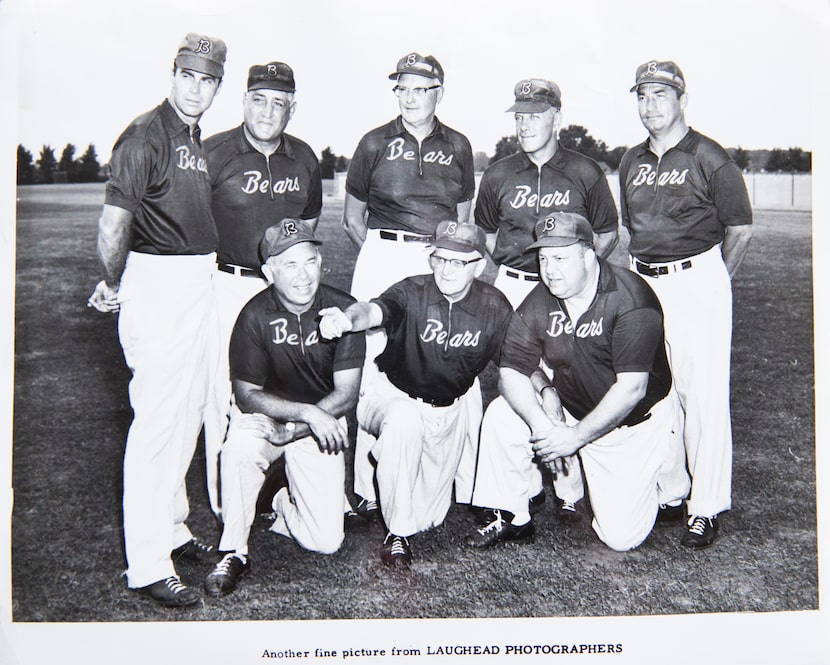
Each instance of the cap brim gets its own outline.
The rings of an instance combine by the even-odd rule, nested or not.
[[[527,247],[525,251],[529,251],[533,249],[544,247],[563,247],[575,244],[581,240],[578,238],[550,237],[540,239]]]
[[[474,252],[479,254],[483,257],[484,254],[477,248],[467,243],[458,242],[447,238],[442,238],[429,243],[436,248],[441,248],[464,253],[470,253]]]
[[[389,75],[389,80],[397,80],[400,75],[409,74],[423,77],[424,78],[435,80],[442,82],[441,78],[439,76],[433,75],[422,70],[404,70],[399,72],[395,72]]]
[[[224,73],[223,67],[217,63],[202,57],[185,53],[179,53],[175,59],[175,63],[178,67],[195,71],[212,76],[216,78],[222,78]]]
[[[295,93],[295,87],[290,87],[287,83],[264,81],[258,81],[248,87],[248,90],[267,89],[292,93]]]
[[[287,243],[280,247],[279,252],[275,253],[268,252],[266,253],[261,252],[261,256],[265,262],[271,257],[278,256],[287,250],[296,245],[306,242],[312,243],[318,245],[323,245],[322,241],[318,239],[302,238]]]
[[[541,113],[555,106],[547,102],[535,101],[520,101],[515,103],[504,112],[533,113]]]
[[[662,79],[645,79],[635,84],[628,92],[633,92],[637,91],[640,86],[646,84],[652,83],[665,85],[676,89],[682,91],[680,92],[685,92],[685,88],[680,86],[673,82]]]

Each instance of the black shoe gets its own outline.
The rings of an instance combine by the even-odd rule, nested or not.
[[[555,516],[559,522],[571,524],[580,522],[582,518],[581,513],[578,511],[576,503],[563,500],[555,497],[554,508]]]
[[[543,506],[546,500],[546,496],[544,488],[540,492],[529,499],[529,511],[531,515],[537,513]]]
[[[489,511],[491,521],[479,527],[464,540],[468,546],[480,548],[500,542],[531,539],[535,534],[535,527],[532,519],[523,525],[513,525],[508,520],[512,519],[512,513],[496,509]]]
[[[204,585],[207,593],[214,597],[218,597],[229,593],[235,589],[238,581],[250,568],[250,562],[247,556],[238,554],[234,552],[230,552],[225,554],[222,559],[206,577]]]
[[[668,527],[677,525],[684,521],[686,517],[685,512],[685,506],[683,502],[676,506],[660,505],[655,521],[656,525]]]
[[[392,567],[409,567],[412,561],[411,550],[407,538],[395,535],[390,532],[385,538],[383,547],[380,554],[381,561],[386,565]]]
[[[709,546],[714,542],[719,528],[718,516],[708,517],[693,515],[688,518],[687,529],[681,539],[681,545],[695,549],[701,549]]]
[[[198,603],[201,598],[200,594],[194,589],[184,584],[176,574],[165,579],[156,582],[147,586],[136,589],[137,593],[153,600],[163,606],[168,607],[187,607]]]
[[[370,525],[370,520],[364,517],[355,511],[350,509],[349,511],[344,513],[344,531],[362,530]]]
[[[219,559],[219,555],[215,548],[194,537],[191,540],[176,548],[171,553],[171,558],[174,564],[183,559],[188,559],[200,563],[206,563],[215,564]]]
[[[356,509],[357,514],[366,520],[375,521],[379,520],[380,514],[379,508],[376,500],[369,500],[361,498],[361,499]]]
[[[285,469],[284,462],[280,461],[272,465],[268,470],[263,484],[258,495],[256,506],[256,515],[270,515],[274,513],[273,500],[276,494],[284,487],[288,487],[288,481]]]

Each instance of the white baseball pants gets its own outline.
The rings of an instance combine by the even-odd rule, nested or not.
[[[666,398],[654,406],[649,419],[635,426],[617,428],[577,451],[584,470],[594,517],[592,524],[594,531],[605,544],[617,551],[629,550],[641,544],[653,527],[659,506],[686,497],[689,485],[679,432],[679,422],[673,400]],[[473,504],[478,506],[504,509],[517,514],[528,511],[528,478],[541,472],[533,458],[534,454],[529,440],[530,430],[504,399],[500,396],[490,404],[482,424],[482,435]],[[576,422],[568,415],[569,424]]]
[[[128,392],[134,416],[127,438],[124,461],[123,513],[128,585],[132,588],[142,587],[175,574],[170,551],[191,539],[192,535],[184,522],[189,511],[185,479],[202,425],[210,375],[215,371],[218,345],[214,287],[215,255],[162,256],[130,252],[119,290],[119,337],[127,364],[133,373]]]
[[[643,276],[659,298],[663,309],[667,352],[676,392],[685,417],[683,432],[689,471],[692,477],[692,488],[687,507],[690,515],[714,516],[731,508],[732,439],[730,401],[730,375],[732,320],[732,295],[731,282],[718,245],[704,253],[691,257],[692,267],[656,277]]]
[[[314,437],[308,436],[282,446],[276,446],[239,425],[241,413],[235,405],[231,411],[231,418],[227,439],[222,449],[220,460],[224,527],[219,546],[220,551],[233,551],[243,554],[248,554],[248,538],[255,515],[257,498],[270,465],[284,455],[289,488],[281,488],[272,501],[277,517],[270,530],[293,539],[307,550],[325,554],[339,550],[344,538],[344,494],[345,470],[344,455],[321,452]],[[345,427],[345,418],[340,422]]]

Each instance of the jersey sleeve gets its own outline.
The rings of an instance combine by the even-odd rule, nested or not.
[[[485,171],[479,185],[479,191],[475,206],[474,215],[475,223],[487,233],[494,233],[498,231],[499,223],[498,194],[495,188],[494,181],[496,179],[489,175],[490,171]]]
[[[618,223],[617,209],[606,177],[603,172],[587,192],[587,208],[590,224],[596,234],[617,231]]]
[[[729,161],[714,172],[709,184],[709,193],[717,209],[720,222],[725,226],[752,224],[752,210],[743,176],[738,166],[733,161]]]
[[[135,138],[127,138],[117,145],[110,159],[110,166],[111,176],[106,186],[104,203],[122,208],[131,212],[137,210],[150,182],[152,165],[154,161],[153,150],[146,140]]]
[[[234,380],[241,380],[259,386],[265,386],[269,364],[268,352],[260,330],[255,323],[252,317],[248,315],[244,307],[232,331],[229,350],[230,378]]]
[[[649,372],[653,366],[655,355],[659,346],[663,344],[663,320],[658,310],[642,307],[624,313],[617,317],[612,336],[612,365],[615,373],[628,372]]]
[[[629,227],[629,217],[626,199],[626,184],[628,168],[628,154],[626,153],[622,158],[619,169],[619,185],[620,217],[621,225],[627,228]]]
[[[538,337],[532,331],[528,321],[518,313],[512,313],[502,346],[499,362],[500,368],[509,368],[530,377],[538,367],[542,356],[542,347]]]
[[[347,193],[353,196],[364,203],[368,202],[371,183],[372,161],[372,152],[369,145],[369,137],[364,137],[358,145],[353,156],[348,169],[345,188]]]
[[[310,186],[309,193],[306,205],[300,217],[305,220],[312,219],[319,217],[322,210],[322,189],[321,172],[319,162],[312,152],[313,165],[310,175]]]
[[[365,332],[357,332],[344,335],[338,340],[333,362],[333,371],[353,369],[362,367],[364,363],[365,353]]]
[[[369,301],[379,306],[382,313],[382,326],[390,336],[398,329],[405,317],[408,298],[407,297],[406,279],[394,284],[376,298]]]
[[[472,200],[475,194],[475,176],[473,155],[471,145],[468,139],[462,135],[459,144],[459,154],[462,167],[462,187],[459,201],[456,203],[461,203]]]

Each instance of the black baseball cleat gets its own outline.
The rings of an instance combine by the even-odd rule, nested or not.
[[[710,546],[715,540],[719,527],[718,516],[708,517],[693,515],[688,518],[687,528],[681,539],[681,545],[694,549],[701,549]]]
[[[468,546],[479,548],[486,547],[499,542],[530,540],[535,536],[535,526],[532,520],[523,525],[513,525],[510,521],[513,515],[507,511],[495,509],[489,511],[490,521],[480,526],[464,540]]]
[[[685,509],[685,504],[682,502],[676,506],[661,504],[659,507],[655,522],[656,525],[666,527],[675,526],[686,520]]]
[[[350,510],[344,513],[344,531],[350,531],[364,529],[370,525],[371,520],[366,518],[354,510]]]
[[[204,563],[215,564],[219,559],[219,555],[215,548],[195,537],[171,551],[171,558],[174,564],[183,559],[187,559],[199,563]]]
[[[389,532],[386,537],[382,548],[380,554],[381,561],[387,566],[399,568],[410,566],[412,559],[410,546],[407,538],[393,534]]]
[[[377,501],[375,500],[369,500],[362,498],[361,499],[356,509],[357,514],[366,520],[375,521],[379,520],[380,514]]]
[[[164,579],[143,587],[135,589],[137,593],[156,602],[165,607],[187,607],[198,603],[201,599],[200,594],[194,589],[184,584],[177,575],[173,575]]]
[[[546,496],[544,488],[540,492],[529,499],[529,511],[531,515],[537,513],[543,506],[546,500]]]
[[[250,568],[250,562],[247,556],[229,551],[207,576],[204,583],[205,589],[208,594],[214,597],[226,595],[235,589],[239,580]]]
[[[581,514],[577,509],[576,503],[559,499],[558,497],[555,497],[554,504],[554,511],[556,519],[562,523],[575,523],[580,522],[582,518]]]

